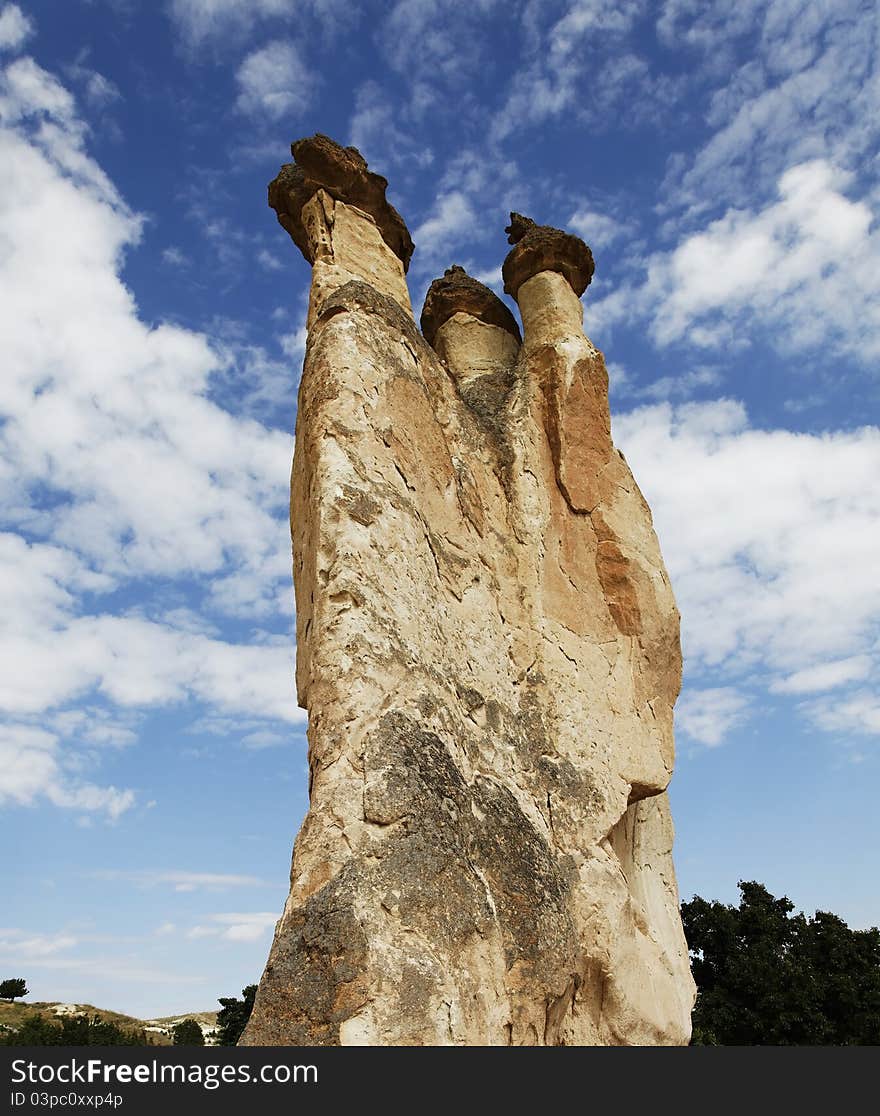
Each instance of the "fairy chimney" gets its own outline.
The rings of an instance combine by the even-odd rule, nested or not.
[[[518,305],[522,324],[493,292],[455,266],[432,284],[417,328],[405,280],[413,243],[380,178],[357,152],[318,135],[292,145],[294,159],[270,185],[269,202],[312,268],[307,347],[299,394],[291,494],[299,702],[309,713],[310,808],[295,843],[290,886],[243,1045],[530,1045],[687,1044],[694,996],[671,854],[673,832],[666,791],[673,768],[673,709],[681,679],[679,616],[646,503],[612,439],[604,358],[582,331],[582,295],[593,274],[593,256],[581,239],[512,213],[503,286]]]

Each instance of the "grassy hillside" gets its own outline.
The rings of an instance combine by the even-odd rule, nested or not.
[[[208,1033],[216,1025],[216,1011],[196,1012],[145,1020],[86,1004],[64,1004],[56,1002],[0,1002],[0,1027],[17,1030],[28,1017],[39,1014],[51,1019],[73,1014],[82,1014],[91,1017],[96,1015],[101,1019],[128,1030],[145,1031],[149,1042],[156,1045],[170,1045],[173,1026],[184,1019],[191,1018],[198,1022],[206,1036],[206,1042],[210,1041]]]

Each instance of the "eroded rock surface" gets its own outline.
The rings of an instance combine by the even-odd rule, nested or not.
[[[304,253],[314,264],[308,345],[300,390],[291,499],[297,617],[298,701],[309,710],[310,808],[294,848],[290,895],[278,926],[243,1044],[671,1044],[688,1042],[693,994],[671,857],[672,829],[665,791],[673,765],[672,709],[680,684],[679,618],[645,502],[611,438],[604,361],[582,330],[582,307],[568,276],[593,261],[583,242],[560,232],[561,256],[531,252],[528,232],[509,254],[523,325],[522,345],[493,293],[456,272],[434,287],[423,318],[430,345],[412,320],[401,257],[389,248],[377,216],[338,186],[332,148],[323,147],[334,189],[319,180],[292,224],[309,238]]]

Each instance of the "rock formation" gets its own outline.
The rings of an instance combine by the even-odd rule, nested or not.
[[[300,387],[291,493],[299,701],[309,712],[310,809],[295,844],[289,892],[243,1044],[679,1044],[688,1042],[694,989],[679,914],[666,787],[673,767],[673,708],[680,686],[679,618],[647,506],[622,455],[612,446],[604,358],[583,333],[581,295],[593,273],[593,255],[580,239],[513,214],[503,281],[519,306],[524,331],[497,296],[455,266],[432,285],[417,329],[404,277],[413,247],[403,221],[385,199],[386,184],[355,151],[318,136],[292,145],[295,159],[270,185],[270,205],[313,267],[306,358]]]

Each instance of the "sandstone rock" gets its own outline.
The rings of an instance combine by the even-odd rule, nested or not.
[[[509,308],[486,286],[469,276],[461,266],[454,265],[445,272],[443,277],[434,281],[428,291],[420,320],[422,332],[429,344],[434,345],[435,336],[441,325],[455,313],[467,313],[485,323],[497,326],[511,334],[518,343],[522,340],[519,327]]]
[[[611,437],[603,355],[584,337],[577,288],[593,269],[589,249],[574,237],[526,230],[504,264],[523,316],[523,344],[490,291],[457,271],[434,284],[423,315],[429,345],[412,321],[401,256],[390,248],[374,212],[343,192],[331,157],[328,187],[311,164],[313,191],[296,214],[283,194],[284,213],[314,265],[308,345],[300,390],[291,500],[297,618],[297,689],[309,717],[310,809],[295,843],[289,895],[242,1044],[686,1044],[694,992],[679,915],[666,790],[673,764],[672,708],[680,685],[679,617],[645,502]]]
[[[593,253],[580,238],[548,226],[539,226],[532,220],[517,213],[510,213],[511,223],[506,229],[508,241],[517,247],[505,259],[502,271],[505,292],[517,299],[520,285],[527,279],[545,270],[561,273],[565,276],[577,296],[581,296],[591,281],[594,271]]]
[[[279,221],[309,261],[313,263],[311,235],[304,229],[301,217],[303,207],[320,188],[331,197],[345,201],[371,216],[388,246],[401,260],[406,271],[413,251],[413,243],[405,223],[396,209],[387,202],[385,192],[388,184],[385,178],[370,171],[359,151],[352,147],[342,148],[326,136],[319,133],[290,145],[296,163],[285,165],[269,187],[269,203],[276,211]]]

